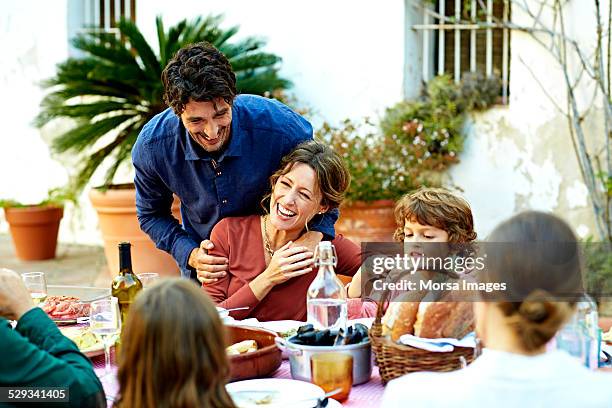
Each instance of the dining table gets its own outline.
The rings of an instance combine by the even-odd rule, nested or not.
[[[365,383],[353,386],[350,392],[349,398],[340,404],[344,407],[354,408],[365,407],[373,407],[380,406],[385,388],[381,380],[377,366],[373,364],[372,374],[370,380]],[[113,405],[114,400],[118,393],[117,368],[113,348],[111,352],[111,369],[110,373],[106,374],[104,355],[95,356],[91,358],[94,366],[94,370],[103,384],[109,408]],[[267,378],[286,379],[292,379],[289,361],[284,359],[279,368]],[[602,342],[602,347],[608,354],[612,354],[612,345],[608,344]],[[600,368],[601,371],[610,371],[612,370],[609,366],[605,368]]]
[[[354,408],[379,406],[381,401],[384,390],[379,374],[378,368],[374,365],[371,379],[367,382],[362,384],[353,386],[350,392],[349,398],[340,404],[344,407]],[[107,399],[108,407],[112,406],[119,389],[117,378],[117,368],[114,356],[114,352],[111,352],[111,370],[109,374],[106,374],[104,355],[98,356],[92,358],[94,369],[101,381],[104,388]],[[289,360],[283,360],[280,367],[273,373],[268,378],[287,379],[291,379]]]
[[[373,366],[372,376],[368,382],[358,385],[353,386],[350,393],[349,398],[341,403],[343,407],[352,407],[354,408],[378,406],[381,400],[384,391],[384,387],[381,381],[377,367]],[[111,370],[109,374],[106,374],[104,353],[91,357],[95,372],[102,382],[107,397],[108,407],[112,406],[119,389],[117,377],[117,368],[113,348],[111,352]],[[48,290],[50,295],[65,295],[76,296],[82,299],[91,300],[97,299],[103,297],[110,296],[110,290],[106,288],[79,286],[57,285],[48,285]],[[291,379],[289,360],[283,360],[279,368],[269,376],[269,378],[284,379]],[[253,323],[248,321],[239,322],[249,326]]]
[[[348,399],[340,403],[344,407],[375,407],[380,405],[385,388],[380,377],[378,367],[373,363],[372,375],[368,382],[353,386]],[[117,367],[113,348],[111,352],[111,364],[110,373],[106,373],[104,353],[90,357],[93,364],[95,373],[99,377],[104,388],[107,399],[107,405],[111,407],[118,393],[119,387],[117,376]],[[70,286],[60,286],[50,285],[49,294],[67,294],[78,296],[82,299],[95,299],[105,295],[110,295],[110,290],[101,288]],[[292,379],[289,361],[284,359],[278,369],[267,377],[269,378],[282,379]],[[601,328],[605,331],[609,330],[612,320],[603,318],[600,322]],[[263,327],[273,331],[278,331],[275,325],[266,328],[266,322],[259,322],[255,321],[255,326]],[[612,356],[612,345],[602,342],[602,349]],[[248,319],[244,321],[233,322],[229,321],[224,323],[229,324],[254,325]],[[603,372],[612,370],[609,364],[604,368],[600,368]],[[369,327],[371,322],[361,321]],[[271,324],[280,322],[267,322]]]

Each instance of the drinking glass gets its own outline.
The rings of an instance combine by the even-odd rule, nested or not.
[[[29,292],[35,305],[39,306],[46,300],[48,293],[47,288],[47,284],[44,272],[29,272],[27,273],[22,273],[21,276],[23,280],[25,285]]]
[[[121,321],[118,300],[115,296],[110,298],[92,302],[90,309],[90,328],[93,333],[100,337],[103,343],[105,354],[105,376],[111,373],[110,364],[110,350],[121,330]]]
[[[151,286],[157,281],[159,280],[159,275],[160,274],[151,272],[152,273],[142,273],[137,275],[142,284],[143,288],[147,288]]]
[[[341,388],[340,392],[330,397],[338,401],[343,401],[347,399],[350,393],[353,381],[353,358],[351,354],[338,352],[333,352],[329,353],[324,353],[314,354],[311,358],[311,379],[313,383],[321,387],[327,393]]]

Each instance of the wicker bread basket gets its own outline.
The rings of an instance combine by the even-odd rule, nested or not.
[[[471,363],[475,357],[475,349],[471,348],[457,347],[451,352],[433,352],[396,343],[390,337],[382,335],[382,325],[381,321],[389,293],[383,295],[382,301],[378,302],[378,308],[376,317],[369,332],[372,348],[383,385],[393,379],[412,372],[423,371],[435,371],[440,372],[458,370],[465,364]]]

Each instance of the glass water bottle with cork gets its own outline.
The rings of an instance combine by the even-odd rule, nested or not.
[[[338,330],[341,328],[346,332],[347,316],[347,297],[346,290],[337,277],[334,269],[337,265],[337,258],[334,246],[328,241],[321,241],[315,251],[315,266],[318,267],[318,274],[309,287],[307,293],[307,321],[314,326],[315,329],[325,329]]]

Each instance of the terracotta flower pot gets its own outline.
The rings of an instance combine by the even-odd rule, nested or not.
[[[27,261],[51,259],[55,257],[56,253],[57,241],[60,222],[63,216],[63,208],[54,206],[28,206],[26,207],[9,207],[4,209],[6,218],[8,223],[15,248],[17,257],[22,260]]]
[[[156,272],[163,276],[180,276],[179,269],[173,258],[167,253],[156,248],[152,240],[140,228],[136,214],[135,197],[135,190],[133,185],[122,185],[103,191],[93,188],[89,194],[92,203],[98,214],[99,224],[104,242],[108,268],[111,276],[115,276],[119,269],[118,243],[125,241],[131,242],[132,265],[135,273]],[[179,202],[175,199],[172,208],[173,216],[180,220]]]
[[[357,202],[341,206],[340,211],[340,217],[336,224],[336,231],[358,244],[362,242],[392,242],[396,225],[394,217],[394,207],[395,203],[391,200],[379,200],[371,203]]]

